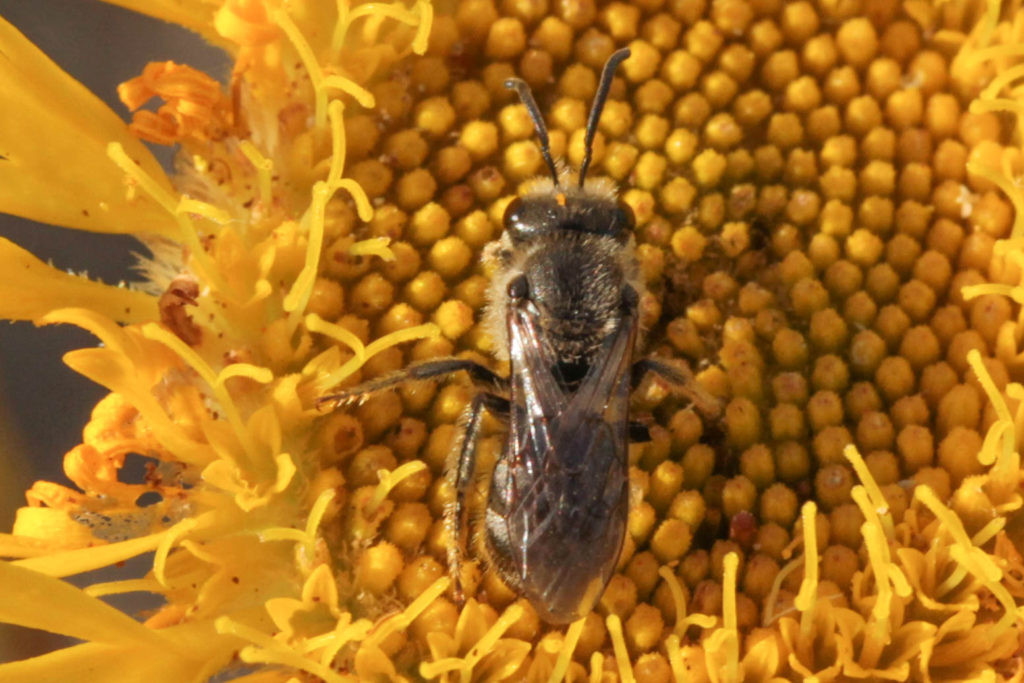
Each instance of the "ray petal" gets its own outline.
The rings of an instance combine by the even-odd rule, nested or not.
[[[0,317],[15,320],[34,320],[58,308],[81,307],[104,313],[113,320],[123,323],[133,323],[157,320],[159,316],[156,298],[143,292],[105,284],[65,272],[44,263],[26,250],[4,238],[0,238],[0,289]]]
[[[145,194],[125,185],[124,174],[107,156],[107,143],[118,141],[137,164],[169,191],[171,184],[155,159],[111,109],[53,62],[15,28],[0,17],[0,211],[51,224],[83,230],[112,233],[155,233],[174,238],[178,232],[177,221]]]

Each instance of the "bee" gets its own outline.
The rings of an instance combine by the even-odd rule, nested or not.
[[[605,64],[587,121],[584,158],[575,180],[567,169],[559,170],[552,157],[545,123],[528,85],[520,79],[507,79],[504,86],[516,91],[533,122],[550,178],[536,178],[506,207],[502,238],[484,248],[484,259],[495,266],[483,322],[496,340],[497,358],[511,363],[507,378],[470,359],[448,358],[424,361],[320,400],[339,404],[409,381],[440,377],[464,370],[479,388],[463,417],[462,439],[455,447],[449,474],[457,494],[447,514],[454,540],[448,558],[456,599],[461,601],[460,566],[469,546],[468,494],[476,476],[476,450],[485,410],[508,425],[505,443],[491,473],[486,508],[475,524],[484,558],[507,584],[532,603],[541,618],[552,624],[565,624],[586,615],[597,602],[616,567],[626,532],[629,492],[627,452],[630,440],[650,440],[645,426],[629,417],[629,394],[649,370],[700,398],[691,374],[652,358],[633,359],[640,341],[639,302],[644,289],[635,255],[634,218],[628,206],[617,199],[615,184],[606,178],[587,179],[598,121],[618,66],[631,55],[627,48],[613,53]]]

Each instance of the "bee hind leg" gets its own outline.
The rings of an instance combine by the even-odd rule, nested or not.
[[[476,448],[481,432],[484,409],[503,419],[507,418],[510,408],[508,399],[491,393],[482,392],[475,395],[460,421],[462,437],[453,450],[448,472],[448,476],[455,490],[455,501],[446,511],[446,520],[452,541],[448,549],[448,564],[453,587],[453,597],[458,604],[462,604],[464,597],[461,575],[462,560],[467,551],[469,530],[467,498],[473,482],[476,462]]]

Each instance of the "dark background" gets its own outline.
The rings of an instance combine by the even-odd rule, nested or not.
[[[78,443],[93,406],[107,391],[73,372],[60,359],[69,350],[97,344],[92,336],[68,325],[37,328],[30,323],[0,321],[0,531],[10,531],[16,509],[24,504],[23,492],[37,478],[67,483],[62,471],[62,455]],[[123,119],[130,120],[130,114],[117,98],[116,85],[139,74],[147,62],[170,60],[187,63],[223,81],[231,68],[227,56],[184,29],[93,0],[0,0],[0,14],[66,71],[100,97]],[[54,227],[0,214],[0,234],[59,268],[88,272],[90,277],[109,283],[137,279],[133,272],[134,252],[144,251],[139,243],[129,236],[110,236]],[[0,625],[0,662],[42,653],[61,643],[47,634]],[[151,148],[167,169],[172,153],[166,148]],[[88,582],[115,579],[92,576]]]

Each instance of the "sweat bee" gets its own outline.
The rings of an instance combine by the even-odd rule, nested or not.
[[[449,472],[457,495],[448,513],[454,540],[448,557],[457,599],[462,600],[459,566],[469,547],[468,493],[473,483],[484,410],[501,419],[508,427],[504,446],[491,474],[486,508],[476,524],[486,561],[509,586],[528,599],[546,622],[562,625],[587,614],[596,604],[615,569],[623,545],[629,504],[628,443],[649,438],[645,425],[629,419],[629,393],[650,370],[702,400],[690,374],[652,358],[634,359],[640,336],[638,304],[644,290],[634,252],[634,216],[627,205],[617,200],[615,185],[607,178],[587,179],[597,125],[616,69],[631,53],[621,48],[606,61],[586,124],[584,159],[575,180],[567,169],[559,170],[551,155],[547,130],[529,86],[521,79],[510,78],[503,84],[516,92],[531,117],[550,178],[535,178],[505,210],[503,235],[484,249],[484,259],[495,266],[483,321],[496,340],[497,358],[511,362],[507,378],[470,359],[449,358],[424,361],[320,400],[340,404],[402,383],[465,371],[480,389],[466,411],[461,441],[456,447]]]

